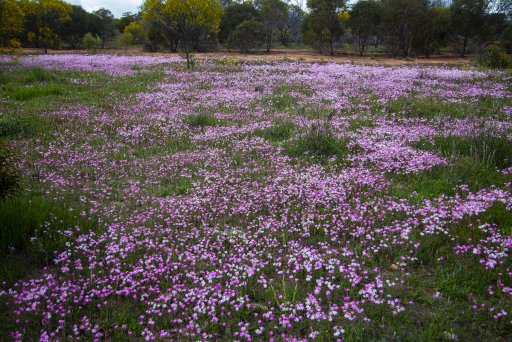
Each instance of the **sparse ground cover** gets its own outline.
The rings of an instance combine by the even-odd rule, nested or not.
[[[442,67],[387,66],[279,61],[258,63],[218,57],[199,60],[194,71],[186,71],[180,58],[139,56],[71,55],[1,57],[0,90],[1,184],[17,183],[10,196],[0,201],[0,336],[16,340],[251,340],[283,340],[304,339],[361,341],[374,340],[485,340],[506,341],[512,339],[512,185],[511,73]]]

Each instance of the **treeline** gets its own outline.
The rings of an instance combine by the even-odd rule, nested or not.
[[[112,13],[107,9],[102,8],[91,13],[87,12],[80,6],[73,5],[61,0],[0,0],[0,46],[15,48],[24,47],[33,47],[42,48],[46,51],[50,48],[55,49],[64,47],[74,49],[84,47],[84,37],[87,44],[87,36],[93,36],[99,47],[104,47],[106,42],[118,38],[129,24],[140,20],[139,14],[125,13],[122,18],[116,19]]]
[[[512,0],[377,0],[361,0],[350,5],[344,0],[307,0],[307,11],[302,10],[301,1],[264,0],[242,1],[224,0],[146,0],[137,14],[127,13],[116,19],[108,9],[101,9],[89,13],[79,6],[71,5],[61,0],[0,0],[0,45],[13,47],[61,48],[104,47],[107,41],[116,39],[125,44],[143,44],[147,51],[169,50],[173,51],[182,50],[188,56],[193,51],[209,51],[217,49],[220,43],[228,49],[246,52],[257,49],[269,51],[277,44],[286,46],[303,42],[321,53],[325,52],[334,54],[337,49],[351,46],[362,56],[370,50],[386,51],[396,56],[422,55],[427,56],[445,51],[457,51],[463,56],[470,52],[477,52],[491,45],[509,53],[512,53]]]

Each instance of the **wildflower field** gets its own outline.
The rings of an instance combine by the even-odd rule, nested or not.
[[[0,134],[17,187],[0,203],[0,340],[192,340],[275,340],[416,341],[461,340],[507,341],[512,339],[512,78],[511,72],[422,66],[370,66],[328,63],[307,63],[288,60],[267,64],[224,58],[198,59],[193,71],[186,71],[181,57],[62,55],[0,57]]]

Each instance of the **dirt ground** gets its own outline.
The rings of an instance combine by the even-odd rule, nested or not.
[[[243,54],[236,52],[220,51],[216,52],[194,53],[195,58],[199,58],[230,57],[248,61],[271,62],[286,59],[309,62],[325,62],[352,63],[368,65],[387,65],[391,66],[420,64],[429,65],[449,65],[456,66],[467,65],[470,61],[470,57],[461,58],[459,55],[449,54],[436,55],[429,58],[423,57],[405,58],[393,57],[389,54],[379,53],[368,54],[362,57],[356,54],[351,54],[339,53],[332,56],[326,54],[322,54],[306,49],[275,49],[268,53],[258,52],[260,53]],[[120,48],[111,48],[99,49],[97,53],[103,53],[121,55],[172,56],[179,53],[163,52],[144,52],[141,47],[132,47],[128,49]],[[52,50],[48,53],[90,53],[85,50]],[[41,53],[42,49],[23,49],[23,53],[30,54]]]

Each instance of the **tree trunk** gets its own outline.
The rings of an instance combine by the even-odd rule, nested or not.
[[[467,43],[467,38],[464,38],[463,41],[463,47],[461,55],[461,57],[464,57],[465,55]]]

